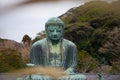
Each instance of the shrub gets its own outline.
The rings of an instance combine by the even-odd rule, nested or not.
[[[98,66],[98,62],[91,56],[90,57],[89,53],[86,51],[83,50],[79,52],[78,57],[78,68],[80,72],[90,72],[95,70]]]
[[[22,59],[21,55],[18,51],[11,49],[3,49],[5,50],[1,50],[0,53],[0,73],[5,72],[11,71],[12,70],[19,69],[24,67],[24,63]]]

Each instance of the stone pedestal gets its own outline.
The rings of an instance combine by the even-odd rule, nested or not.
[[[49,76],[43,75],[32,74],[32,75],[27,76],[25,80],[87,80],[87,77],[85,75],[81,74],[67,75],[56,78],[53,78]]]

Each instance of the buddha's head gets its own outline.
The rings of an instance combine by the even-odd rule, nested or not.
[[[46,34],[47,34],[47,38],[51,40],[52,41],[58,41],[62,39],[63,37],[63,36],[64,22],[59,18],[51,18],[46,22],[45,26]]]

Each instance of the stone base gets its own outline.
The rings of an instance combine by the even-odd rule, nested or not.
[[[40,75],[35,74],[27,76],[25,80],[87,80],[87,77],[85,75],[81,74],[68,75],[59,77],[56,79],[49,76]]]
[[[12,75],[0,73],[0,80],[26,80],[24,79],[28,76],[26,75],[21,75],[21,76],[14,74],[16,75]],[[103,76],[104,80],[120,80],[120,74],[113,75],[109,74],[103,74]],[[87,80],[98,80],[98,74],[96,73],[90,74],[92,73],[85,73],[87,74],[83,74],[87,77]]]

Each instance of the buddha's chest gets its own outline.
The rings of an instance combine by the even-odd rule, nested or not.
[[[62,54],[60,45],[58,44],[59,45],[51,46],[50,47],[49,60],[49,64],[52,66],[61,66],[62,62]]]

